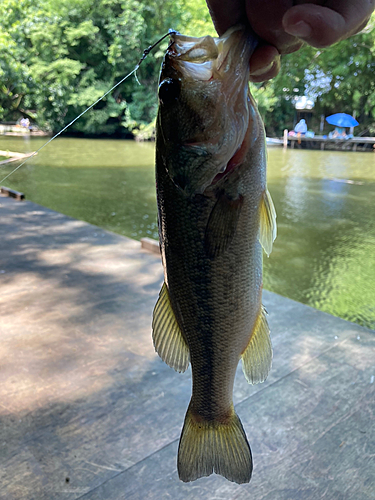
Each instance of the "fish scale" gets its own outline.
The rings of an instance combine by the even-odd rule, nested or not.
[[[233,407],[233,385],[238,363],[242,356],[245,376],[252,383],[264,381],[270,369],[272,354],[268,327],[261,301],[262,289],[262,245],[269,254],[276,231],[274,209],[266,187],[265,141],[263,126],[255,105],[248,92],[248,61],[256,41],[243,27],[234,27],[217,40],[207,37],[195,39],[181,35],[173,35],[161,72],[156,147],[156,176],[160,242],[165,279],[154,314],[153,323],[153,339],[156,351],[167,364],[179,371],[184,371],[191,361],[192,373],[192,395],[181,436],[178,457],[178,472],[182,481],[191,481],[215,472],[237,483],[249,482],[252,472],[251,451],[241,423]],[[207,68],[212,68],[212,79],[207,79]],[[194,61],[194,54],[199,54],[199,61]],[[215,102],[215,106],[207,106],[207,102]],[[200,51],[193,51],[195,42]],[[212,49],[213,43],[217,45],[218,51]]]

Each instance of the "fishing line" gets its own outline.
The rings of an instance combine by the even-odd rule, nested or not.
[[[145,49],[142,56],[137,64],[133,70],[110,89],[86,109],[75,118],[67,125],[54,136],[44,144],[38,149],[30,156],[0,181],[0,184],[14,173],[39,152],[61,134],[66,130],[87,112],[91,109],[117,87],[121,84],[132,75],[134,74],[137,82],[140,84],[138,79],[136,75],[136,72],[139,68],[141,64],[146,58],[151,51],[162,41],[168,36],[172,34],[176,34],[176,31],[170,29],[166,34],[162,36],[159,40]]]

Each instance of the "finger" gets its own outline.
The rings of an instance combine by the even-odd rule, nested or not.
[[[250,80],[256,82],[268,80],[274,77],[278,74],[280,67],[280,55],[276,48],[270,45],[260,45],[255,51],[252,55],[250,59]]]
[[[233,0],[226,2],[222,0],[206,0],[215,28],[219,35],[223,34],[230,27],[238,23],[250,24],[253,31],[266,42],[276,47],[281,54],[285,54],[297,51],[303,44],[299,39],[286,33],[282,25],[282,18],[289,8],[293,6],[293,0],[279,0],[276,2],[273,0]]]
[[[285,31],[290,34],[303,40],[314,47],[326,47],[331,45],[356,33],[365,26],[374,8],[375,0],[370,0],[359,2],[355,2],[349,0],[340,2],[334,1],[326,2],[324,6],[309,4],[297,5],[289,9],[285,14],[282,21]]]
[[[228,29],[234,25],[242,21],[246,20],[246,14],[245,9],[244,2],[239,0],[235,0],[228,2],[224,2],[221,0],[206,0],[207,5],[213,22],[216,30],[220,36]]]
[[[252,28],[259,37],[270,44],[276,47],[281,54],[291,53],[297,50],[301,47],[301,41],[285,32],[282,22],[283,17],[288,10],[293,6],[293,0],[246,0],[246,14]]]

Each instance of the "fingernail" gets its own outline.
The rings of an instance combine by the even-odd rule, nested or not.
[[[268,66],[260,68],[254,72],[250,71],[251,76],[260,76],[269,72],[272,68],[275,63],[275,61],[272,61]]]
[[[290,34],[299,38],[308,38],[311,34],[312,30],[310,25],[303,21],[302,21],[297,22],[297,23],[285,26],[285,31]]]

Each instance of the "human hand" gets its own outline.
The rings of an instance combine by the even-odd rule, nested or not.
[[[304,42],[317,48],[326,47],[357,33],[365,27],[375,7],[375,0],[309,0],[206,0],[212,18],[217,32],[221,34],[234,24],[241,23],[249,24],[255,33],[260,37],[261,41],[251,57],[250,62],[250,79],[255,82],[265,81],[277,75],[280,69],[280,55],[295,52],[302,46]]]

